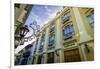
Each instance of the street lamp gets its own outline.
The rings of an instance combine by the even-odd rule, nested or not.
[[[29,30],[27,25],[23,26],[20,28],[20,37],[21,39],[24,38],[29,31]]]
[[[34,22],[29,25],[29,26],[32,30],[33,31],[31,35],[27,37],[24,37],[24,41],[26,42],[31,41],[34,37],[38,37],[40,34],[40,26],[36,24],[38,23]]]
[[[22,25],[19,29],[19,36],[20,40],[18,40],[18,45],[16,46],[21,45],[23,45],[25,41],[26,42],[31,41],[34,37],[38,37],[40,33],[40,26],[38,25],[37,24],[35,21],[34,22],[28,25]],[[26,34],[30,32],[29,28],[31,28],[33,32],[32,33],[30,36],[26,37],[24,36],[28,35]]]
[[[27,25],[23,25],[22,28],[21,26],[19,31],[20,39],[19,44],[22,45],[24,44],[24,38],[29,31],[28,26]]]

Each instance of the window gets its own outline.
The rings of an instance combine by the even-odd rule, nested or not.
[[[53,24],[51,24],[50,29],[50,33],[49,42],[49,46],[52,46],[54,42],[54,32],[51,31],[54,31],[55,25]]]
[[[94,24],[94,13],[92,12],[91,14],[87,16],[89,23],[91,26],[92,28]]]
[[[49,38],[49,46],[52,46],[54,42],[54,34],[51,34]]]
[[[42,47],[44,44],[43,40],[41,43]]]
[[[54,63],[54,52],[50,52],[52,53],[48,53],[48,56],[47,63]]]
[[[43,50],[44,42],[43,40],[40,44],[39,51],[40,52],[44,51]]]
[[[71,38],[73,36],[74,30],[73,25],[69,25],[65,26],[65,27],[63,31],[63,36],[64,40],[67,39]]]
[[[45,39],[45,32],[43,32],[42,35],[40,44],[39,51],[40,52],[44,51],[43,50]]]
[[[55,25],[53,24],[51,24],[50,28],[50,32],[54,31]]]
[[[64,22],[69,21],[70,17],[70,14],[69,13],[65,14],[62,18],[62,23],[66,23]]]
[[[42,33],[41,41],[44,41],[45,39],[45,32]]]
[[[15,7],[20,8],[20,4],[15,4]]]

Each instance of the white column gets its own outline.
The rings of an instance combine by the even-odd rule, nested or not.
[[[46,52],[47,51],[48,41],[49,29],[49,28],[46,29],[45,40],[43,52]]]
[[[48,44],[48,38],[49,32],[49,28],[47,28],[46,31],[45,37],[45,41],[43,51],[45,53],[44,56],[43,60],[44,58],[43,63],[45,63],[47,62],[47,53],[46,55]]]
[[[84,46],[81,46],[82,53],[84,58],[84,62],[85,61],[87,60],[86,55],[84,50]]]
[[[38,51],[40,46],[41,38],[42,34],[40,34],[38,41],[37,47],[36,54],[38,54]]]
[[[47,63],[47,54],[44,54],[44,56],[43,60],[44,58],[43,62],[44,64]]]
[[[73,10],[76,20],[79,31],[79,33],[78,33],[80,37],[80,39],[79,43],[84,42],[90,39],[90,37],[87,33],[85,28],[84,23],[82,20],[80,13],[78,8],[73,8]]]
[[[55,58],[55,62],[62,62],[63,60],[62,59],[61,46],[61,39],[62,41],[61,37],[62,31],[61,32],[60,22],[61,22],[59,18],[56,22],[56,36],[55,34],[56,40],[56,46],[55,50],[56,48],[58,55],[59,53],[58,57],[56,54]],[[57,49],[58,49],[58,50],[57,51]]]
[[[35,64],[37,64],[38,58],[38,56],[35,56],[34,63]]]
[[[56,30],[57,30],[55,35],[56,39],[56,49],[62,48],[61,47],[61,40],[60,42],[61,38],[61,32],[62,34],[61,30],[60,25],[60,20],[59,18],[56,22]]]

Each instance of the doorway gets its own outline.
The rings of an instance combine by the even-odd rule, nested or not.
[[[81,61],[79,51],[78,47],[77,49],[75,49],[64,51],[64,62],[76,62]]]

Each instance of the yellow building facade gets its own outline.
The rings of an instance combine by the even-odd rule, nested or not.
[[[57,63],[61,63],[74,62],[89,61],[93,61],[94,59],[94,9],[92,8],[88,8],[72,7],[64,7],[63,10],[59,11],[56,16],[41,28],[41,33],[40,35],[32,45],[33,45],[30,51],[31,51],[31,55],[28,58],[27,64],[40,64]]]

